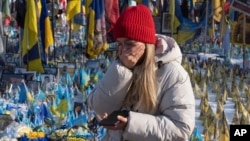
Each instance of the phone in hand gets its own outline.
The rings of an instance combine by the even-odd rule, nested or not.
[[[119,122],[119,120],[117,118],[118,115],[125,117],[128,117],[129,111],[124,110],[122,111],[114,111],[109,115],[108,116],[108,117],[104,119],[99,122],[99,125],[104,126],[116,126]]]

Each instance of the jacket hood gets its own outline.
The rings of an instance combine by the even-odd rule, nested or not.
[[[163,35],[161,35],[157,34],[156,36],[157,42],[155,46],[156,46],[156,51],[155,58],[156,62],[162,62],[164,64],[169,63],[173,61],[175,61],[181,64],[182,58],[182,54],[178,44],[177,43],[173,38]]]

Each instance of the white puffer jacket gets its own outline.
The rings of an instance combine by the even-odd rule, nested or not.
[[[161,61],[163,64],[157,71],[157,77],[160,87],[158,91],[159,106],[156,110],[155,114],[146,114],[138,112],[130,111],[129,114],[127,128],[123,131],[108,131],[105,140],[110,141],[119,141],[123,140],[134,141],[183,141],[188,139],[194,129],[195,121],[195,101],[193,91],[188,73],[184,69],[181,65],[182,55],[179,47],[175,41],[172,38],[160,35],[157,35],[156,53],[155,58],[157,62]],[[110,113],[115,110],[119,110],[123,106],[122,103],[128,90],[128,88],[131,82],[132,72],[117,61],[114,61],[109,68],[102,80],[101,79],[95,88],[88,98],[88,103],[91,109],[95,110],[96,114],[102,117],[105,112]]]

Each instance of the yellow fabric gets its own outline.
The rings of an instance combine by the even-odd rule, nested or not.
[[[54,39],[53,41],[53,36],[52,32],[51,28],[52,30],[51,25],[51,23],[49,18],[48,16],[45,20],[45,52],[48,53],[48,50],[51,45],[53,45]]]
[[[85,9],[86,15],[88,15],[90,11],[90,5],[92,2],[92,0],[86,0],[85,3]]]
[[[6,109],[5,114],[10,115],[10,111],[8,109],[7,111]]]
[[[68,100],[66,99],[61,99],[59,104],[57,108],[58,111],[62,113],[64,113],[68,112]]]
[[[37,43],[38,39],[38,33],[37,22],[37,18],[36,14],[35,5],[34,1],[31,0],[27,1],[27,9],[25,17],[24,34],[22,45],[22,52],[24,56],[28,51],[30,49]]]
[[[44,72],[44,68],[43,68],[41,59],[40,58],[38,59],[32,60],[27,63],[29,64],[24,66],[26,67],[28,71],[36,71],[40,73],[43,73]]]
[[[88,140],[80,138],[74,137],[67,137],[67,141],[88,141]]]
[[[220,136],[219,141],[229,141],[229,129],[227,123],[228,122],[224,119],[222,123],[223,123],[222,127],[220,131]]]
[[[220,22],[223,15],[222,11],[223,13],[223,8],[225,1],[226,0],[213,0],[213,8],[214,12],[213,17],[215,21]]]
[[[29,91],[28,93],[27,91],[26,96],[27,94],[27,99],[29,102],[33,102],[34,100],[34,99]]]
[[[26,11],[24,29],[24,33],[22,43],[22,56],[24,56],[28,53],[30,49],[36,45],[38,41],[38,33],[36,9],[35,2],[32,0],[28,0],[27,3],[27,7]],[[44,71],[42,64],[41,58],[39,58],[28,62],[28,71],[36,71],[41,73],[45,72]]]
[[[191,32],[179,30],[177,35],[175,36],[174,37],[179,44],[185,44],[187,40],[192,39],[195,34],[195,32]]]
[[[93,78],[94,82],[98,82],[99,81],[98,76],[98,74],[96,73]]]
[[[45,137],[45,133],[43,132],[31,132],[26,135],[28,139],[33,139],[44,138]]]
[[[76,24],[73,22],[72,21],[71,26],[72,31],[76,32],[76,31],[80,30],[83,26]]]
[[[153,11],[153,15],[156,16],[160,15],[159,14],[158,8],[156,7],[154,7]]]
[[[94,40],[93,42],[94,36],[95,21],[94,16],[95,18],[95,13],[93,9],[89,8],[89,23],[93,23],[91,24],[89,24],[88,29],[88,35],[87,42],[88,46],[91,46],[89,47],[88,47],[88,51],[86,52],[92,52],[91,50],[94,45]]]
[[[37,17],[40,18],[42,7],[41,0],[38,0],[37,5],[37,9],[38,13],[37,11]]]
[[[55,106],[51,106],[50,109],[50,110],[52,113],[53,114],[57,116],[58,117],[60,117],[60,113],[56,108]]]
[[[71,29],[74,31],[76,31],[82,28],[82,26],[78,25],[73,22],[73,19],[75,15],[81,12],[81,0],[70,0],[67,5],[66,16],[67,21],[71,21]]]
[[[69,21],[73,19],[73,18],[76,14],[81,12],[81,1],[79,0],[70,0],[67,5],[66,15],[67,21]]]
[[[171,32],[174,33],[177,31],[177,27],[180,26],[180,22],[179,21],[175,15],[175,0],[170,0],[169,5],[170,5],[169,8],[169,12],[171,15],[171,25],[170,23],[171,28]]]

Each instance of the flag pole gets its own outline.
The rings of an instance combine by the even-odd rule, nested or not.
[[[206,9],[205,22],[205,34],[204,41],[204,45],[206,45],[207,41],[207,34],[208,26],[207,28],[208,20],[208,0],[206,0]],[[214,26],[213,23],[212,26]],[[212,18],[212,20],[213,20],[213,19]]]
[[[0,35],[0,39],[2,39],[2,42],[3,50],[6,54],[6,50],[7,46],[6,47],[8,36],[6,35],[4,35],[4,31],[3,18],[2,20],[3,16],[2,7],[3,1],[1,0],[0,3],[0,17],[1,15],[0,19],[1,18],[0,22],[1,20],[0,26],[0,30],[1,28],[0,33],[1,31]],[[5,38],[2,37],[6,36],[5,37]]]
[[[72,31],[71,27],[72,25],[72,21],[70,19],[69,24],[69,37],[68,44],[70,47],[71,43],[71,39]]]
[[[220,44],[222,41],[224,33],[223,35],[224,32],[225,34],[225,28],[224,30],[225,26],[224,23],[225,25],[225,14],[224,10],[225,12],[224,5],[224,1],[221,1],[222,5],[221,3],[222,9],[222,16],[220,26],[221,24],[221,28],[220,31],[221,29],[220,34]]]
[[[19,52],[18,53],[20,56],[19,62],[20,61],[19,63],[21,63],[18,65],[23,66],[23,62],[22,53],[22,42],[23,36],[22,38],[23,34],[23,30],[20,26],[19,29]]]
[[[52,23],[51,21],[52,25],[52,30],[53,44],[53,51],[54,49],[53,54],[53,58],[55,62],[55,53],[56,55],[55,50],[55,46],[54,33],[54,0],[52,0]],[[50,56],[50,50],[48,50],[48,56]]]
[[[246,50],[246,39],[245,41],[246,35],[246,16],[243,12],[243,69],[245,72],[246,68],[246,52],[245,54]]]
[[[26,61],[27,61],[26,68],[27,71],[29,71],[29,49],[30,51],[29,43],[28,38],[29,40],[29,30],[27,30],[27,37],[25,43],[26,41],[27,49],[27,54],[26,52],[27,56]],[[23,32],[25,29],[25,25],[26,21],[24,21],[24,28]],[[27,17],[26,16],[27,10],[26,8],[25,17],[26,19]],[[26,2],[26,7],[29,7],[27,5],[29,4]],[[24,35],[24,32],[23,33]]]

